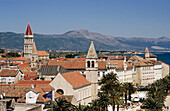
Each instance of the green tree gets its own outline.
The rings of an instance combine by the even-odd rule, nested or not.
[[[56,111],[69,111],[73,110],[75,106],[71,104],[71,103],[66,101],[66,100],[62,98],[58,98],[57,100],[53,101],[53,110]],[[51,111],[52,104],[51,103],[46,105],[45,105],[44,109],[48,109],[48,111]]]
[[[112,103],[111,102],[108,94],[101,93],[99,96],[98,103],[99,101],[99,106],[100,106],[102,111],[107,111],[108,106]]]
[[[134,84],[130,82],[128,83],[129,89],[128,93],[129,91],[128,95],[129,93],[129,101],[131,101],[131,94],[135,93],[137,89],[138,88],[135,88]]]
[[[129,86],[128,82],[124,82],[126,83],[123,83],[123,90],[125,97],[125,106],[127,106],[127,98],[129,87]]]
[[[91,103],[90,104],[91,110],[94,111],[100,111],[100,108],[98,99],[94,100],[93,99]]]
[[[117,105],[117,109],[119,109],[119,105],[123,104],[122,98],[121,100],[120,98],[122,94],[122,92],[121,94],[122,88],[120,84],[118,79],[117,74],[115,74],[112,72],[110,73],[105,76],[99,81],[99,85],[101,85],[101,90],[103,93],[108,95],[109,97],[110,102],[111,100],[110,105],[112,105],[113,111],[115,110],[115,105]]]
[[[87,106],[82,105],[79,103],[80,104],[76,106],[76,111],[84,111],[86,107]]]
[[[143,109],[144,108],[148,110],[157,111],[162,111],[162,109],[165,105],[164,104],[166,97],[168,93],[167,93],[169,89],[168,90],[169,86],[168,86],[170,83],[170,77],[168,76],[167,76],[162,79],[160,79],[156,81],[153,84],[152,82],[151,89],[150,87],[148,94],[147,92],[148,98],[144,101],[143,105]]]
[[[0,48],[0,53],[5,53],[5,50]]]

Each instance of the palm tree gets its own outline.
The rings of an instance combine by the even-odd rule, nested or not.
[[[93,99],[91,103],[89,103],[92,111],[100,111],[100,108],[98,99],[94,100]]]
[[[112,103],[111,102],[108,94],[103,93],[99,95],[98,103],[101,108],[102,111],[107,111],[108,106]]]
[[[108,92],[114,88],[117,83],[119,83],[119,81],[116,73],[115,75],[112,71],[110,74],[109,72],[106,76],[102,76],[104,77],[99,81],[99,85],[101,85],[101,90],[105,92]]]
[[[69,102],[68,103],[65,99],[61,98],[59,98],[54,101],[53,102],[53,110],[56,111],[63,111],[67,110],[68,111],[72,110],[74,106]],[[49,104],[45,105],[44,109],[47,109],[48,107],[48,111],[51,111],[52,104]],[[49,108],[50,108],[50,109],[49,110]]]
[[[108,104],[112,105],[113,111],[115,110],[115,106],[116,104],[118,108],[117,108],[119,111],[119,105],[120,105],[124,102],[120,99],[121,93],[120,94],[121,90],[121,86],[118,79],[117,74],[115,74],[112,72],[110,73],[105,76],[99,81],[99,85],[101,85],[101,89],[100,90],[104,93],[102,94],[107,94],[107,95],[109,98],[111,102],[111,104],[108,100]]]
[[[151,97],[148,97],[143,104],[144,108],[147,109],[151,110],[152,111],[162,111],[162,109],[163,103],[158,102],[157,100]]]
[[[128,84],[129,90],[129,101],[131,101],[131,94],[136,93],[134,92],[138,89],[135,88],[133,83],[129,82]]]
[[[127,106],[127,98],[129,87],[129,85],[126,81],[124,84],[123,82],[123,89],[125,96],[125,106]]]
[[[121,99],[120,98],[121,93],[118,91],[114,89],[113,89],[110,96],[110,99],[112,103],[111,103],[113,111],[115,111],[115,105],[117,105],[117,111],[119,111],[119,105],[122,105],[123,104],[123,100]]]
[[[144,102],[144,104],[143,102],[144,108],[148,109],[146,110],[158,111],[162,111],[162,109],[165,105],[164,104],[167,94],[168,90],[168,86],[169,88],[168,84],[170,84],[170,77],[168,76],[166,77],[165,77],[162,79],[158,80],[153,83],[152,84],[151,88],[149,90],[148,95],[147,93],[148,97]]]
[[[82,105],[81,106],[80,102],[78,106],[76,106],[76,110],[79,111],[84,111],[86,106]]]

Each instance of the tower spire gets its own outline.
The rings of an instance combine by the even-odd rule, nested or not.
[[[33,35],[29,22],[28,23],[27,28],[25,34],[26,35]]]
[[[148,47],[146,47],[145,52],[145,53],[149,53]]]
[[[37,54],[37,51],[36,46],[34,41],[32,52],[32,54]]]
[[[87,57],[85,58],[92,58],[90,59],[94,58],[98,58],[96,52],[93,42],[92,40],[91,43],[90,47],[88,51]]]

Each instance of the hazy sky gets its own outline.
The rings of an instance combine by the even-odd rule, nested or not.
[[[33,31],[33,33],[52,34],[59,34],[64,33],[71,30],[86,29],[93,32],[98,32],[103,34],[116,36],[127,37],[135,37],[133,36],[142,37],[160,37],[165,36],[170,37],[170,0],[0,0],[0,32],[9,31],[23,33],[25,32],[28,21],[29,21]]]

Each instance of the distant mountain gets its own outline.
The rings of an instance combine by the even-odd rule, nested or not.
[[[34,34],[34,39],[38,50],[49,50],[47,49],[56,50],[63,50],[82,51],[87,51],[89,47],[91,41],[93,40],[96,48],[96,50],[101,50],[99,51],[106,50],[135,50],[144,51],[145,47],[149,47],[150,50],[169,51],[170,51],[170,38],[166,37],[154,38],[145,38],[133,37],[129,38],[123,37],[116,37],[108,35],[103,35],[99,33],[91,32],[87,30],[73,30],[75,31],[70,31],[63,34],[53,34],[49,35],[39,34]],[[23,33],[5,32],[0,32],[0,48],[11,49],[18,49],[23,50],[24,40],[24,35]]]

